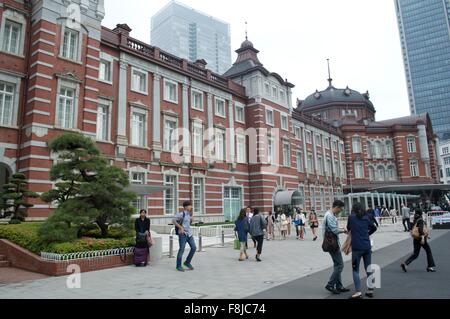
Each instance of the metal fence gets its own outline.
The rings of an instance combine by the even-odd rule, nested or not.
[[[120,248],[104,250],[93,251],[81,252],[62,254],[43,252],[40,254],[42,259],[52,261],[64,261],[85,259],[90,258],[94,258],[116,256],[122,256],[127,255],[133,253],[135,247],[123,247],[125,248]]]

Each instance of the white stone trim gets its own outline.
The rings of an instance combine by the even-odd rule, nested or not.
[[[44,54],[49,56],[54,57],[54,53],[44,50],[40,49],[35,50],[31,55],[32,56],[33,56],[39,53]]]
[[[90,79],[95,81],[99,81],[98,78],[88,75],[85,75],[86,80],[87,79]]]
[[[31,87],[28,90],[29,92],[36,89],[37,90],[42,90],[50,92],[52,92],[52,89],[48,87],[39,85],[35,85]]]
[[[40,38],[38,39],[32,43],[32,46],[34,46],[38,43],[41,42],[48,45],[53,46],[57,45],[53,42]]]
[[[37,61],[33,63],[30,66],[30,68],[32,68],[37,65],[41,65],[52,69],[54,68],[54,65],[53,64],[49,64],[41,61]]]
[[[35,77],[41,77],[46,79],[53,80],[53,77],[42,73],[37,72],[33,74],[30,77],[30,79],[33,79]]]
[[[26,19],[23,14],[16,11],[8,8],[2,12],[2,18],[0,24],[0,51],[10,54],[16,55],[22,57],[24,56],[24,46],[26,34],[27,24]],[[6,20],[9,20],[13,22],[21,25],[21,29],[20,40],[19,46],[17,52],[3,51],[3,42]]]
[[[179,91],[178,82],[165,78],[163,80],[163,100],[171,103],[178,104],[179,100]],[[176,94],[176,99],[174,100],[172,100],[167,96],[166,91],[166,83],[174,84],[176,88],[175,90]]]
[[[50,169],[48,168],[29,167],[20,169],[19,168],[19,172],[24,172],[28,171],[37,172],[50,172]]]
[[[9,126],[17,126],[18,122],[18,116],[19,104],[21,89],[21,78],[18,76],[14,76],[0,71],[0,81],[5,82],[14,86],[13,101],[13,106],[12,111],[11,122]]]
[[[26,116],[28,116],[32,114],[37,114],[46,116],[50,116],[50,113],[45,111],[36,110],[32,110],[28,112],[27,111]]]
[[[27,104],[29,104],[35,101],[38,102],[49,104],[51,104],[51,101],[49,100],[36,97],[34,97],[27,101]]]
[[[34,33],[33,31],[33,36],[39,33],[40,32],[46,33],[53,36],[56,36],[56,33],[47,29],[43,28],[41,28],[37,29]]]

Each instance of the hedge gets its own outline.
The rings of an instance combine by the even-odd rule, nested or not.
[[[84,237],[75,241],[48,245],[41,243],[37,235],[37,230],[42,223],[34,222],[12,225],[0,225],[0,238],[8,240],[38,255],[42,252],[57,253],[61,254],[79,252],[110,249],[125,247],[129,247],[134,245],[134,237],[116,238],[108,238],[104,239]]]

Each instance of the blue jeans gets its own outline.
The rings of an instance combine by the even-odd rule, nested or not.
[[[330,252],[330,254],[332,258],[334,266],[334,269],[332,274],[327,285],[327,286],[332,287],[338,289],[343,288],[341,276],[344,266],[344,265],[342,256],[340,248],[338,250],[334,252]]]
[[[352,250],[352,259],[353,279],[356,293],[361,291],[361,282],[359,274],[359,269],[361,258],[363,259],[364,264],[364,268],[367,275],[369,277],[371,273],[367,272],[368,267],[371,263],[371,252],[370,248],[369,250]]]
[[[196,251],[196,244],[193,236],[189,237],[186,236],[188,235],[180,235],[178,236],[179,240],[179,250],[177,256],[177,268],[182,266],[182,259],[185,249],[186,243],[188,243],[190,247],[190,251],[185,262],[190,264],[194,255]]]

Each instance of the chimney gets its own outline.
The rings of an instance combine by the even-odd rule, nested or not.
[[[116,28],[113,29],[113,32],[120,33],[124,34],[125,36],[129,36],[129,33],[133,30],[126,24],[118,24],[117,23]]]

